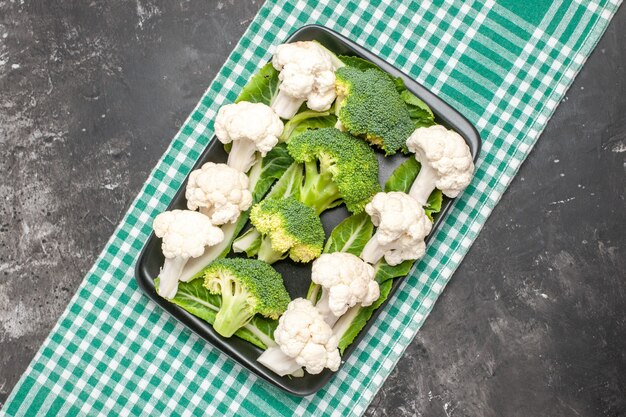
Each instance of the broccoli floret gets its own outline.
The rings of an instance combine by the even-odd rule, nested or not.
[[[362,212],[365,206],[377,192],[382,191],[378,179],[379,166],[377,156],[366,143],[346,133],[333,128],[323,128],[314,130],[309,130],[293,138],[288,145],[288,151],[296,161],[304,164],[305,178],[300,190],[300,201],[314,209],[318,214],[343,202],[349,211],[356,214]]]
[[[389,75],[376,68],[367,69],[363,71],[357,68],[348,66],[337,69],[336,74],[336,88],[338,96],[336,107],[336,113],[340,122],[338,126],[356,136],[362,137],[371,144],[380,148],[388,155],[393,155],[398,151],[405,148],[405,142],[415,128],[408,109],[397,90],[396,85]]]
[[[268,263],[273,263],[288,256],[296,262],[310,262],[321,254],[325,236],[322,224],[314,210],[294,198],[290,197],[283,199],[267,199],[254,206],[250,215],[250,220],[253,226],[233,244],[234,252],[246,252],[248,256],[255,256]]]
[[[213,326],[217,333],[225,337],[230,337],[239,329],[245,325],[257,314],[270,319],[277,319],[286,309],[290,301],[289,295],[285,289],[281,275],[265,262],[251,259],[227,259],[214,260],[204,271],[204,285],[210,293],[221,295],[221,305],[214,322]]]

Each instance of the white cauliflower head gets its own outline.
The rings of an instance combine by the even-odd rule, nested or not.
[[[195,258],[202,255],[206,246],[212,246],[222,241],[223,237],[223,232],[217,227],[213,226],[210,219],[198,212],[186,210],[173,210],[164,212],[156,216],[154,220],[153,225],[156,236],[162,238],[162,247],[163,253],[166,258],[170,258],[179,257],[187,259],[191,257]]]
[[[425,244],[424,239],[431,230],[432,224],[426,215],[423,209],[417,201],[407,194],[401,192],[377,193],[372,200],[365,208],[377,230],[364,249],[361,256],[365,261],[373,264],[377,262],[384,256],[386,262],[390,265],[397,265],[406,260],[415,260],[421,258],[425,252]]]
[[[380,297],[379,286],[375,279],[375,269],[356,256],[349,253],[336,252],[323,254],[313,262],[311,280],[322,287],[322,296],[316,305],[326,320],[331,325],[350,308],[358,304],[364,307],[371,305]]]
[[[233,143],[228,160],[228,165],[244,173],[248,171],[255,161],[255,154],[258,150],[263,158],[278,142],[284,127],[283,123],[273,110],[267,105],[260,103],[252,103],[243,101],[238,103],[225,105],[221,107],[215,120],[215,132],[218,139],[224,144]]]
[[[213,225],[208,217],[196,211],[182,210],[174,210],[161,213],[154,218],[153,226],[156,236],[162,238],[162,250],[165,260],[163,267],[159,275],[158,293],[165,298],[171,299],[176,295],[178,284],[182,271],[189,258],[195,258],[201,256],[204,252],[206,247],[216,245],[224,239],[224,235],[221,229]]]
[[[341,360],[338,349],[338,342],[331,329],[317,309],[306,299],[299,298],[291,301],[285,313],[280,317],[278,325],[274,333],[274,338],[283,353],[294,360],[300,366],[304,367],[309,374],[319,374],[325,367],[335,372],[339,367]]]
[[[466,142],[459,134],[440,125],[417,128],[407,140],[406,144],[409,150],[415,154],[415,158],[422,165],[417,178],[414,183],[409,194],[421,204],[425,206],[431,192],[436,188],[440,189],[442,193],[451,198],[457,197],[469,184],[473,176],[474,167],[472,155]]]
[[[334,71],[343,64],[331,53],[317,42],[309,41],[301,41],[279,45],[276,49],[272,62],[275,69],[279,71],[279,92],[272,105],[277,114],[284,119],[291,119],[295,114],[305,100],[309,109],[317,111],[325,111],[329,109],[336,97],[335,88],[335,76]]]
[[[213,225],[217,225],[236,222],[241,212],[247,210],[252,204],[252,195],[248,188],[249,181],[247,176],[242,172],[223,164],[208,162],[199,169],[192,171],[189,177],[185,195],[187,200],[187,205],[190,210],[195,210],[199,208],[201,213],[209,217]]]

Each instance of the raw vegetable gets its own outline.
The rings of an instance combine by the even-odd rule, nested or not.
[[[336,116],[329,111],[323,112],[318,112],[310,110],[304,111],[298,113],[286,123],[279,141],[288,143],[290,139],[304,132],[309,129],[315,129],[334,126],[336,122]]]
[[[280,317],[278,325],[274,333],[274,337],[278,346],[267,349],[257,360],[262,364],[279,375],[282,376],[296,373],[301,367],[305,367],[306,371],[311,374],[318,374],[327,368],[334,372],[338,370],[341,360],[337,346],[337,339],[333,334],[331,327],[326,323],[317,309],[307,299],[297,298],[290,303],[286,312]]]
[[[154,231],[156,236],[162,238],[162,250],[165,260],[159,275],[162,284],[158,294],[165,298],[170,299],[176,295],[178,284],[183,269],[189,258],[197,258],[203,254],[207,246],[216,245],[224,239],[223,232],[212,224],[208,217],[198,212],[186,210],[165,211],[155,217],[153,224]]]
[[[211,294],[220,295],[221,301],[213,326],[216,332],[225,337],[230,337],[239,329],[244,326],[257,314],[275,320],[285,311],[290,301],[290,298],[284,286],[281,275],[269,265],[258,260],[234,258],[232,259],[219,259],[211,263],[204,271],[204,285]]]
[[[385,73],[382,69],[372,62],[355,56],[347,56],[343,55],[338,57],[344,64],[346,66],[355,68],[360,70],[365,71],[369,69],[376,69],[382,72],[391,78],[393,78],[389,74]]]
[[[300,201],[313,208],[318,214],[343,202],[351,213],[360,213],[376,192],[382,190],[378,181],[378,161],[374,152],[362,141],[334,128],[324,128],[313,130],[309,130],[291,139],[288,145],[289,152],[296,162],[304,163],[304,180],[300,189]]]
[[[435,124],[434,119],[434,115],[428,105],[408,90],[401,78],[394,78],[390,75],[371,62],[355,56],[340,56],[339,58],[343,61],[345,65],[351,67],[364,71],[371,69],[376,69],[390,78],[394,83],[396,89],[407,107],[410,117],[414,124],[414,128],[431,126]]]
[[[379,284],[374,280],[375,269],[355,255],[345,252],[335,252],[321,255],[318,259],[313,262],[311,277],[312,283],[316,285],[313,290],[309,292],[309,299],[321,314],[328,325],[333,326],[340,317],[349,309],[357,305],[366,307],[374,303],[379,297]]]
[[[371,317],[376,309],[387,299],[393,284],[393,278],[407,276],[413,265],[413,261],[406,261],[396,266],[390,266],[383,260],[374,266],[375,281],[379,283],[379,298],[369,306],[365,307],[357,305],[347,310],[333,326],[333,333],[338,339],[338,345],[341,355],[352,343]],[[334,243],[328,249],[341,248],[348,253],[359,253],[362,248],[372,235],[373,227],[371,223],[361,226],[364,222],[360,216],[365,216],[369,221],[369,216],[362,214],[348,217],[335,228],[327,241]],[[314,292],[319,290],[317,284],[312,283],[306,298],[315,299]]]
[[[293,261],[306,263],[318,257],[321,253],[325,237],[322,223],[313,209],[293,198],[293,197],[282,199],[270,198],[263,201],[253,207],[250,216],[250,220],[253,226],[242,236],[233,242],[233,251],[238,252],[245,252],[249,257],[256,256],[260,259],[270,264],[289,256]]]
[[[258,160],[250,171],[249,176],[249,188],[252,192],[253,204],[260,201],[268,192],[272,186],[278,179],[282,177],[286,170],[293,165],[293,161],[286,148],[286,144],[279,144],[270,151],[265,158]],[[205,250],[204,254],[197,258],[190,259],[183,270],[181,276],[181,281],[189,281],[198,277],[202,274],[202,270],[210,263],[214,260],[227,255],[230,251],[233,239],[241,232],[248,220],[249,211],[245,211],[239,217],[236,223],[227,223],[221,227],[225,239],[220,243]]]
[[[279,116],[284,119],[291,119],[306,100],[307,108],[317,111],[325,111],[330,108],[336,97],[334,85],[335,81],[334,71],[343,64],[337,57],[317,42],[303,41],[279,45],[276,49],[272,61],[274,68],[279,71],[279,93],[273,100],[272,107]]]
[[[470,183],[473,175],[474,167],[471,151],[466,143],[459,134],[440,125],[416,129],[408,139],[406,144],[410,151],[415,153],[415,159],[422,164],[420,172],[408,193],[422,205],[426,205],[429,196],[435,188],[440,189],[445,196],[452,198],[457,197]]]
[[[189,282],[183,282],[179,283],[178,292],[170,301],[192,314],[204,320],[213,325],[217,313],[221,306],[221,296],[212,294],[204,287],[204,281],[200,278]],[[256,314],[249,322],[235,332],[234,335],[253,344],[262,349],[275,345],[273,338],[273,333],[279,321],[266,318]],[[158,291],[159,285],[159,278],[155,282],[155,286]]]
[[[259,161],[253,166],[248,175],[250,183],[249,188],[252,190],[253,204],[255,204],[262,200],[278,179],[281,179],[287,170],[293,165],[294,161],[290,155],[285,144],[279,144],[268,153],[266,157]]]
[[[360,258],[371,264],[375,264],[384,257],[386,262],[390,265],[395,266],[406,260],[415,260],[421,258],[425,252],[425,244],[424,240],[432,228],[432,224],[417,201],[407,194],[402,192],[391,192],[387,193],[378,193],[364,210],[370,215],[373,223],[377,228],[376,232],[364,248]]]
[[[375,279],[379,284],[380,295],[377,301],[368,307],[356,306],[348,310],[337,322],[333,327],[333,332],[339,340],[338,344],[341,354],[350,346],[372,316],[375,310],[381,306],[388,297],[392,287],[394,278],[407,276],[413,267],[415,261],[407,261],[395,266],[390,266],[383,260],[375,265]],[[331,233],[327,241],[324,253],[339,251],[360,254],[365,244],[372,237],[373,227],[368,214],[363,214],[351,216],[342,221]],[[396,168],[385,184],[385,192],[398,191],[407,192],[416,176],[419,170],[419,164],[412,157]],[[441,192],[436,190],[430,195],[429,206],[424,209],[433,216],[441,210]],[[307,298],[311,297],[311,292],[315,290],[316,286],[311,284]]]
[[[279,46],[272,62],[264,66],[243,89],[235,104],[224,106],[215,123],[218,138],[230,146],[229,164],[250,175],[247,187],[221,169],[203,176],[204,166],[190,181],[189,208],[199,208],[217,224],[223,223],[224,240],[189,262],[182,275],[185,279],[204,278],[180,283],[178,294],[170,301],[214,325],[217,332],[226,337],[236,335],[267,351],[258,360],[280,375],[303,376],[302,366],[312,375],[326,368],[337,371],[343,353],[390,294],[394,278],[407,275],[424,249],[423,239],[430,229],[433,216],[441,210],[443,192],[430,188],[423,209],[406,195],[420,180],[420,174],[430,181],[433,169],[430,165],[420,173],[420,151],[433,160],[432,155],[419,147],[429,147],[413,136],[425,136],[424,129],[434,133],[434,115],[426,104],[406,89],[402,80],[391,76],[372,63],[356,57],[341,57],[341,61],[316,42],[301,42]],[[288,256],[297,262],[307,262],[319,257],[313,264],[312,282],[306,298],[290,302],[280,275],[268,263]],[[387,181],[384,194],[378,181],[378,159],[366,142],[381,148],[387,156],[410,148],[417,154],[398,167]],[[322,250],[324,234],[318,214],[343,203],[352,214],[335,228]],[[253,226],[234,243],[233,248],[260,259],[216,259],[228,253],[234,238],[250,219]],[[372,265],[359,260],[359,255],[370,261]],[[351,134],[337,130],[333,125],[346,130]]]
[[[284,125],[280,119],[268,105],[264,104],[241,101],[234,104],[229,104],[221,107],[215,120],[215,134],[220,141],[225,144],[233,143],[228,158],[228,166],[245,173],[251,168],[256,159],[257,151],[263,158],[278,142],[278,138],[282,133]]]
[[[420,163],[415,160],[415,158],[408,158],[407,160],[397,167],[389,178],[385,186],[385,192],[398,191],[408,193],[420,170]],[[441,211],[443,200],[442,192],[436,188],[429,196],[426,206],[423,207],[426,215],[428,216],[431,221],[434,221],[434,216]]]
[[[364,139],[371,144],[382,149],[386,155],[392,155],[405,147],[406,140],[411,134],[415,128],[407,107],[397,90],[392,78],[378,69],[372,68],[363,71],[354,67],[347,66],[336,70],[336,88],[338,96],[335,108],[339,121],[338,127]]]
[[[248,177],[243,173],[225,164],[218,164],[211,162],[207,162],[199,169],[195,170],[190,173],[185,195],[187,201],[187,205],[190,210],[197,210],[209,217],[214,225],[236,222],[241,212],[247,210],[252,205],[252,193],[248,190],[249,182]]]

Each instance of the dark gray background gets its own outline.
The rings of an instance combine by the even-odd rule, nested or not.
[[[531,153],[419,334],[367,411],[369,416],[626,416],[626,206],[624,202],[626,142],[626,11],[622,7]],[[0,273],[0,404],[5,400],[166,147],[255,14],[261,2],[181,2],[140,0],[99,2],[66,1],[60,6],[48,1],[0,2]]]

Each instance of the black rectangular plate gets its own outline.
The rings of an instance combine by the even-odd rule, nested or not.
[[[317,375],[307,375],[302,378],[280,377],[267,369],[255,360],[263,352],[251,344],[235,337],[228,339],[222,337],[215,332],[211,325],[157,295],[154,285],[154,281],[163,262],[159,239],[155,235],[151,234],[136,264],[136,280],[145,293],[187,327],[229,356],[237,362],[262,378],[296,396],[306,396],[317,392],[335,375],[327,370]],[[338,55],[353,55],[369,60],[393,76],[402,78],[408,89],[430,106],[436,117],[437,122],[457,131],[467,141],[475,161],[479,153],[481,141],[478,132],[468,120],[449,105],[415,81],[382,59],[346,38],[327,28],[316,25],[309,25],[299,29],[288,38],[287,42],[316,40]],[[286,261],[282,261],[273,265],[284,277],[285,284],[292,298],[305,297],[310,281],[310,264],[302,265]],[[198,168],[207,161],[226,162],[226,155],[220,142],[215,138],[209,144],[200,157],[194,168]],[[383,157],[382,153],[378,153],[380,162],[380,179],[382,184],[395,168],[407,158],[399,154],[389,158]],[[327,234],[349,214],[342,206],[322,214],[322,220]],[[386,302],[374,314],[365,328],[343,355],[343,361],[347,360],[381,310],[385,307]],[[184,192],[186,185],[186,180],[174,197],[168,209],[186,209],[186,202]],[[443,208],[435,220],[432,236],[450,208],[451,201],[445,198]],[[398,290],[401,280],[396,278],[390,296]]]

